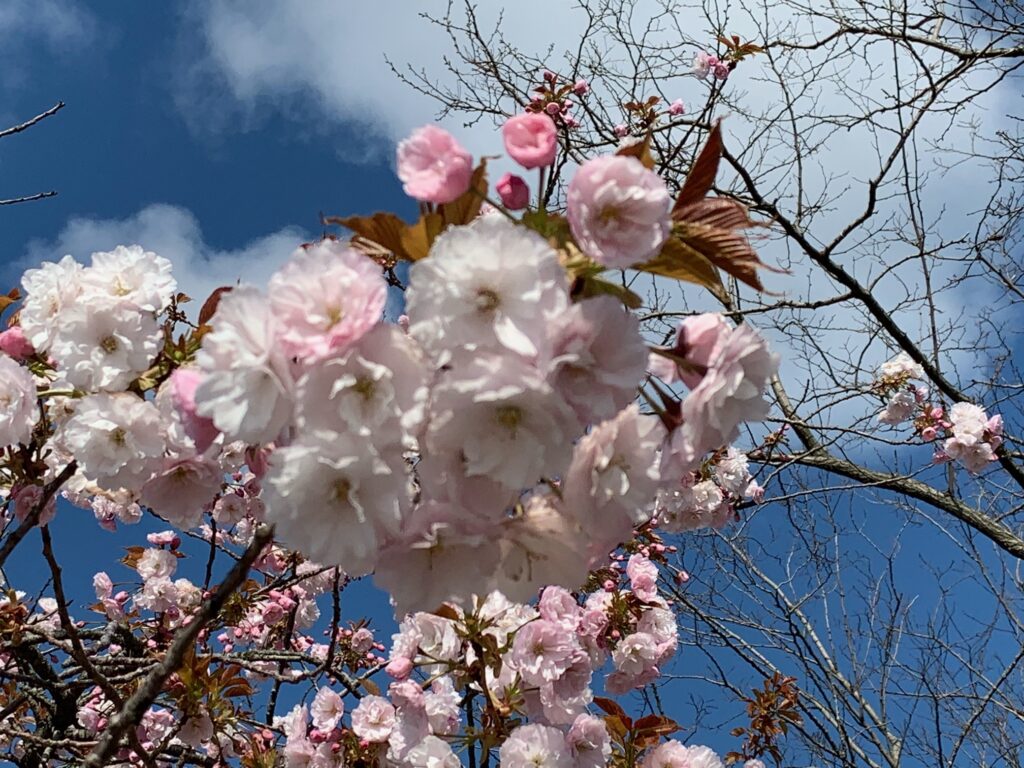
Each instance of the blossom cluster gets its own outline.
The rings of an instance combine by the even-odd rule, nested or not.
[[[911,420],[916,433],[926,442],[942,441],[934,456],[935,462],[958,461],[971,473],[978,474],[999,457],[995,454],[1003,440],[1003,419],[997,414],[989,417],[981,406],[967,402],[957,402],[947,411],[944,406],[929,401],[929,388],[925,385],[911,383],[925,379],[923,369],[903,352],[882,365],[878,379],[875,383],[876,391],[887,397],[886,405],[877,417],[879,423],[894,426]]]
[[[503,766],[558,765],[594,768],[608,764],[614,745],[603,720],[588,711],[593,700],[592,679],[610,660],[612,669],[602,684],[607,692],[622,693],[652,681],[677,648],[676,620],[657,590],[658,567],[639,552],[630,557],[621,585],[616,581],[589,595],[577,597],[560,587],[545,587],[536,606],[514,603],[495,591],[469,609],[435,613],[419,612],[406,616],[393,638],[387,670],[393,680],[386,695],[363,696],[350,714],[350,726],[341,721],[345,708],[338,693],[321,687],[311,707],[299,705],[280,721],[286,735],[286,765],[340,766],[355,740],[364,754],[398,766],[459,765],[450,745],[462,727],[459,689],[465,687],[485,697],[486,709],[507,718],[522,717],[530,722],[514,728],[501,746],[500,759]]]
[[[604,270],[632,268],[657,257],[673,234],[672,200],[665,182],[637,157],[620,153],[583,162],[568,185],[564,219],[536,209],[518,220],[512,213],[532,207],[527,182],[509,174],[495,186],[501,203],[479,213],[481,168],[448,132],[427,125],[398,146],[398,175],[431,224],[444,223],[412,261],[403,289],[404,314],[386,313],[393,265],[359,240],[329,238],[299,246],[265,286],[243,284],[214,292],[195,320],[185,315],[168,259],[132,245],[94,254],[88,267],[69,257],[26,272],[17,320],[0,337],[0,444],[6,516],[48,525],[55,512],[51,483],[110,530],[151,513],[169,526],[124,556],[133,580],[120,584],[105,570],[93,575],[94,610],[106,627],[90,636],[99,667],[117,669],[168,649],[176,632],[194,622],[210,592],[215,554],[260,543],[252,568],[264,581],[244,580],[221,617],[205,619],[198,647],[132,732],[141,750],[199,749],[214,761],[269,749],[282,732],[288,765],[342,765],[368,753],[396,765],[451,765],[467,690],[506,725],[493,745],[507,765],[603,766],[618,746],[592,708],[597,675],[603,690],[618,695],[652,683],[677,649],[677,628],[669,605],[658,593],[659,529],[674,532],[725,523],[739,498],[760,498],[745,455],[731,447],[742,423],[767,414],[763,393],[779,362],[757,331],[710,314],[684,320],[673,347],[650,349],[621,291],[580,289]],[[370,691],[369,676],[385,666],[393,681],[384,696],[373,692],[351,707],[329,683],[267,732],[242,733],[222,695],[248,696],[250,680],[299,681],[306,674],[297,658]],[[405,618],[387,656],[366,624],[333,622],[324,642],[311,635],[321,618],[318,598],[370,573]],[[501,131],[506,152],[525,170],[554,165],[568,106],[562,93],[558,116],[548,107],[511,117]],[[76,722],[92,737],[110,728],[118,697],[102,686],[83,697]],[[179,572],[185,533],[211,548],[204,583]],[[43,614],[29,620],[40,637],[67,652],[55,605],[38,601]],[[677,754],[712,766],[715,759],[677,744]],[[263,523],[274,525],[274,542],[256,536]],[[214,658],[242,659],[245,666],[213,665]],[[132,763],[132,748],[121,746],[117,758]],[[670,390],[679,382],[689,390],[680,401]]]

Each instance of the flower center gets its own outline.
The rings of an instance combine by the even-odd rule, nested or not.
[[[476,306],[478,311],[485,314],[489,314],[493,312],[500,306],[501,302],[499,295],[493,289],[487,288],[479,288],[476,293]]]
[[[620,212],[615,206],[607,206],[601,210],[597,217],[599,222],[604,225],[614,224],[618,223],[621,217]]]
[[[362,397],[364,401],[369,402],[374,396],[376,388],[375,382],[368,377],[359,377],[353,385],[353,390]]]
[[[522,420],[523,413],[519,407],[512,405],[501,406],[496,409],[496,419],[499,425],[500,425],[514,434]]]
[[[331,496],[332,500],[344,503],[350,503],[350,495],[352,488],[350,481],[343,477],[336,480],[333,485]]]
[[[110,439],[113,444],[120,447],[126,445],[126,431],[121,427],[116,427],[110,434]]]
[[[108,335],[100,341],[100,346],[106,353],[111,354],[117,351],[119,347],[118,340],[112,335]]]
[[[326,307],[325,312],[327,319],[327,330],[332,329],[340,323],[344,316],[344,311],[340,306],[334,305],[330,305]]]

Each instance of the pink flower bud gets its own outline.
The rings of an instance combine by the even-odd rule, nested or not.
[[[543,78],[546,82],[553,83],[557,79],[557,75],[553,72],[549,70],[544,70],[543,74]]]
[[[622,138],[626,137],[629,133],[629,129],[627,125],[623,124],[619,124],[614,127],[613,131],[617,137]]]
[[[589,82],[585,79],[578,79],[575,83],[572,89],[573,93],[580,97],[589,92]]]
[[[683,570],[678,570],[675,575],[675,579],[677,583],[682,584],[688,581],[690,578],[689,574]]]
[[[561,107],[558,103],[554,102],[549,102],[545,107],[545,112],[549,115],[553,117],[558,115],[561,111]]]
[[[529,202],[530,192],[528,184],[520,177],[506,172],[496,184],[496,189],[504,206],[510,210],[520,210],[526,208]]]
[[[385,672],[390,676],[396,680],[403,681],[407,679],[411,673],[413,666],[411,659],[403,657],[397,657],[389,662],[385,668]]]
[[[16,325],[7,329],[0,333],[0,351],[19,361],[24,361],[31,357],[35,354],[35,350],[25,336],[20,326]]]
[[[930,410],[929,415],[931,418],[937,420],[942,419],[944,412],[943,407],[935,406]]]
[[[937,431],[934,427],[930,426],[925,428],[921,432],[921,437],[924,441],[929,442],[935,440],[937,436]]]
[[[603,586],[604,590],[610,592],[615,591],[616,587],[616,582],[610,579],[603,581]]]
[[[685,107],[684,103],[681,99],[677,99],[671,103],[668,110],[669,114],[673,116],[677,116],[682,115],[685,111]]]

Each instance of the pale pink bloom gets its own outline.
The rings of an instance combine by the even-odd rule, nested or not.
[[[580,429],[575,416],[561,398],[554,393],[537,370],[515,357],[492,354],[477,354],[467,361],[459,360],[434,391],[426,442],[428,452],[464,456],[466,475],[488,477],[512,489],[520,489],[538,482],[542,476],[556,476],[564,469],[571,456],[572,441]]]
[[[58,430],[56,441],[61,450],[75,457],[83,475],[97,483],[102,488],[112,490],[122,489],[139,490],[159,466],[165,449],[164,426],[156,406],[129,393],[91,395],[79,400],[74,414]]]
[[[13,325],[0,333],[0,351],[19,361],[24,361],[35,355],[35,350],[32,345],[26,337],[20,325]]]
[[[507,172],[498,181],[495,188],[505,208],[515,211],[525,209],[529,203],[530,191],[526,182],[520,177]]]
[[[83,290],[94,296],[105,296],[115,301],[128,303],[139,310],[157,315],[168,307],[177,289],[177,283],[171,274],[172,266],[170,261],[137,245],[117,246],[113,251],[92,253],[91,265],[81,273]]]
[[[566,632],[562,625],[541,619],[528,623],[516,634],[509,662],[527,684],[538,685],[555,680],[567,670],[573,658],[574,646],[571,633]]]
[[[986,432],[993,436],[1001,436],[1003,432],[1003,419],[1001,415],[997,414],[989,418],[985,425]]]
[[[229,492],[218,498],[213,507],[213,517],[222,528],[226,528],[236,524],[245,516],[248,507],[245,501],[241,497],[234,493]]]
[[[622,410],[614,419],[601,423],[578,441],[572,455],[572,462],[565,475],[563,487],[566,508],[578,519],[591,540],[589,550],[591,558],[602,556],[628,536],[633,526],[649,521],[659,480],[656,452],[664,437],[664,430],[657,417],[641,414],[635,403]]]
[[[196,390],[203,379],[202,373],[195,367],[181,367],[174,370],[165,385],[176,414],[186,434],[193,442],[198,453],[204,453],[220,433],[210,418],[200,416],[197,411],[195,398]]]
[[[408,678],[413,669],[413,663],[409,658],[399,657],[390,660],[385,668],[385,672],[394,679],[399,680],[404,680]]]
[[[374,637],[372,632],[366,627],[361,627],[354,632],[349,640],[352,649],[358,653],[364,654],[372,649],[374,642]]]
[[[170,577],[176,569],[177,559],[173,553],[163,549],[147,548],[143,552],[136,566],[136,570],[144,581],[153,579]]]
[[[723,768],[722,760],[708,747],[698,745],[686,746],[675,740],[668,740],[649,752],[641,764],[641,768]]]
[[[997,458],[990,443],[969,438],[950,437],[944,444],[944,450],[948,458],[961,461],[969,472],[976,474],[984,470],[988,465]]]
[[[630,581],[631,589],[639,599],[648,602],[657,598],[657,589],[658,567],[646,557],[639,553],[635,553],[629,557],[626,571]]]
[[[214,736],[214,725],[208,714],[205,713],[187,718],[177,733],[177,738],[186,744],[194,748],[198,748],[204,743],[209,741]]]
[[[281,327],[281,338],[291,354],[304,360],[316,360],[336,351],[348,349],[380,321],[387,298],[387,287],[379,266],[367,256],[335,239],[329,238],[297,248],[287,263],[271,277],[268,287],[270,304]]]
[[[678,116],[684,114],[685,110],[685,105],[682,99],[677,99],[670,104],[668,111],[670,115],[674,116]]]
[[[43,494],[42,485],[32,484],[13,487],[11,493],[14,515],[19,522],[24,522],[28,517],[38,506],[42,500]],[[47,525],[54,519],[56,510],[56,498],[54,494],[37,516],[37,525]]]
[[[696,76],[702,79],[706,79],[711,72],[716,62],[717,64],[717,57],[702,51],[696,54],[693,64],[693,71]]]
[[[898,425],[911,417],[916,407],[916,399],[912,391],[904,389],[893,394],[884,409],[877,416],[879,423],[890,425]]]
[[[715,478],[723,489],[736,496],[745,496],[750,495],[747,491],[752,479],[749,469],[748,457],[743,453],[730,446],[726,454],[717,463],[714,470]]]
[[[949,418],[954,435],[962,440],[981,440],[987,426],[988,418],[983,408],[974,404],[961,402],[953,405],[949,412]]]
[[[566,736],[574,762],[572,768],[604,768],[612,754],[611,741],[603,719],[587,714],[581,714],[575,719]]]
[[[501,561],[501,549],[490,524],[483,523],[475,516],[448,505],[428,501],[415,509],[406,524],[401,538],[382,550],[374,574],[375,583],[390,594],[398,614],[416,610],[434,610],[443,603],[465,604],[470,602],[472,595],[488,592],[496,562]]]
[[[621,640],[616,647],[612,654],[612,660],[616,670],[628,675],[638,677],[646,673],[656,665],[659,655],[659,644],[653,635],[645,632],[635,632]]]
[[[617,299],[609,296],[598,296],[574,304],[553,323],[549,380],[585,424],[612,418],[635,398],[637,389],[642,380],[647,356],[645,343],[639,331],[639,321],[633,313],[625,310]]]
[[[545,587],[541,594],[537,607],[542,619],[553,624],[557,624],[570,631],[574,632],[581,616],[581,610],[575,599],[569,591],[563,587],[553,585]]]
[[[648,606],[641,617],[637,624],[637,631],[651,635],[655,639],[657,655],[655,659],[655,665],[661,665],[667,662],[676,651],[678,644],[678,630],[675,616],[670,610],[655,606]]]
[[[402,515],[410,500],[406,465],[399,451],[379,454],[353,434],[308,436],[273,453],[264,491],[267,521],[276,524],[281,541],[318,562],[340,566],[353,575],[362,575],[373,569],[382,537],[397,531]]]
[[[66,308],[75,304],[82,291],[81,283],[83,268],[72,256],[66,255],[58,263],[44,262],[39,268],[27,270],[22,277],[25,298],[19,313],[19,323],[26,337],[35,349],[41,352],[47,351],[60,330],[62,323],[60,316]]]
[[[567,195],[568,220],[574,237],[585,254],[604,266],[614,268],[625,268],[653,257],[660,251],[671,231],[670,209],[672,201],[664,181],[635,158],[624,156],[607,156],[586,161],[577,171],[569,185]]]
[[[573,768],[573,759],[570,749],[562,732],[556,728],[539,724],[522,725],[513,730],[500,749],[499,756],[501,768]]]
[[[660,524],[667,532],[678,532],[692,530],[710,526],[717,528],[724,526],[729,519],[731,508],[725,501],[720,489],[714,482],[708,480],[697,483],[691,487],[681,486],[671,489],[664,489],[658,493],[657,508],[657,516]]]
[[[914,379],[924,379],[924,374],[922,366],[915,363],[905,352],[901,352],[893,358],[882,365],[880,370],[882,376],[889,378],[893,378],[905,375],[909,378]]]
[[[418,650],[428,658],[441,662],[458,660],[462,647],[462,641],[456,632],[455,625],[451,620],[430,613],[420,612],[412,615],[409,619],[416,633]],[[432,673],[428,667],[428,673]]]
[[[404,764],[412,768],[461,768],[462,763],[452,750],[451,746],[445,741],[433,735],[428,735],[404,755]]]
[[[310,709],[313,726],[322,731],[330,731],[337,725],[344,713],[344,703],[340,695],[329,688],[325,687],[318,690]]]
[[[134,604],[141,609],[156,612],[165,612],[172,608],[177,608],[178,592],[175,584],[167,578],[153,578],[145,581],[141,592],[137,593],[134,598]]]
[[[716,349],[709,362],[709,370],[700,383],[685,399],[682,406],[683,428],[690,435],[698,454],[727,445],[738,437],[740,422],[764,419],[770,407],[761,394],[778,368],[779,356],[769,350],[766,340],[749,325],[740,325]]]
[[[663,357],[668,371],[655,373],[667,383],[674,383],[677,379],[681,380],[691,389],[698,386],[706,373],[713,357],[730,337],[734,327],[719,313],[707,313],[685,318],[679,325],[672,353],[685,360],[685,364],[679,365]]]
[[[353,730],[358,737],[372,743],[378,743],[387,741],[396,725],[396,712],[394,706],[383,697],[375,695],[369,695],[362,698],[351,716]]]
[[[213,330],[204,336],[196,360],[205,376],[195,392],[196,412],[207,417],[231,440],[259,443],[275,440],[292,415],[292,394],[294,386],[290,363],[281,343],[282,328],[266,298],[256,288],[241,286],[222,296],[211,322]]]
[[[140,500],[145,505],[177,527],[184,529],[189,529],[199,524],[205,507],[212,501],[221,488],[222,476],[216,463],[211,460],[196,457],[187,459],[164,459],[163,466],[143,487]]]
[[[713,73],[716,79],[723,81],[727,79],[731,71],[731,70],[728,64],[722,61],[718,61],[713,68]]]
[[[504,522],[501,541],[502,555],[493,578],[492,589],[498,589],[511,600],[525,602],[531,599],[542,586],[554,584],[575,590],[581,586],[587,575],[590,558],[587,549],[587,534],[577,520],[563,511],[553,495],[535,493],[525,501],[520,515]],[[477,589],[477,593],[488,591]]]
[[[363,435],[379,448],[401,443],[411,449],[416,447],[428,394],[428,369],[416,343],[393,324],[379,324],[346,353],[320,361],[309,368],[298,384],[296,399],[296,423],[301,433],[318,432],[349,432]]]
[[[505,147],[510,157],[525,168],[529,169],[550,166],[554,161],[557,150],[557,129],[550,117],[540,113],[524,113],[508,119],[501,129]]]
[[[59,333],[51,345],[50,352],[67,380],[77,388],[87,391],[112,391],[123,389],[129,382],[148,369],[158,352],[162,343],[161,330],[154,314],[143,311],[126,302],[118,302],[107,297],[91,298],[87,301],[83,299],[62,310]]]
[[[411,267],[406,296],[411,335],[431,357],[440,362],[455,348],[509,350],[534,359],[542,349],[552,320],[568,309],[568,282],[557,255],[542,236],[501,216],[480,217],[469,225],[449,228],[434,243],[429,258],[418,261]]]
[[[20,365],[11,357],[0,355],[0,448],[21,444],[29,444],[32,432],[39,418],[36,383],[28,369]]]
[[[617,124],[613,129],[613,131],[617,137],[622,138],[626,137],[629,133],[629,127],[624,124]]]
[[[469,189],[473,171],[471,155],[446,131],[434,125],[427,125],[415,131],[398,145],[397,154],[398,176],[403,183],[406,194],[420,201],[441,204],[453,201]]]
[[[443,676],[431,682],[431,689],[424,694],[424,706],[432,733],[443,735],[449,735],[457,732],[460,721],[460,709],[461,697],[450,677]]]

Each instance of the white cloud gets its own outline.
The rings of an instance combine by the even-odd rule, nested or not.
[[[97,42],[98,25],[94,14],[77,0],[3,0],[0,4],[0,88],[7,90],[29,87],[32,63],[38,59],[40,50],[45,50],[47,57],[59,57],[79,53]],[[29,117],[8,112],[8,107],[0,105],[0,120],[11,122]]]
[[[218,286],[235,284],[241,281],[264,287],[271,273],[288,258],[298,245],[311,238],[297,227],[288,227],[273,233],[257,237],[239,248],[224,250],[207,243],[195,216],[187,208],[155,203],[126,218],[103,220],[73,217],[53,241],[32,241],[28,247],[22,268],[36,266],[42,261],[58,259],[66,253],[86,264],[93,252],[111,249],[120,244],[138,244],[167,258],[174,264],[174,274],[181,289],[199,304]]]
[[[233,120],[213,126],[236,129],[272,109],[290,115],[311,132],[323,127],[324,121],[353,125],[357,146],[343,153],[347,160],[385,150],[415,127],[435,120],[438,104],[400,82],[387,66],[386,57],[400,67],[424,68],[432,76],[444,76],[443,56],[452,48],[449,38],[439,29],[421,17],[421,13],[442,14],[448,4],[443,0],[379,0],[375,2],[339,3],[335,0],[283,0],[271,3],[255,3],[242,0],[213,0],[192,5],[182,42],[177,99],[190,124],[209,127],[209,114],[223,114],[227,105],[235,107]],[[522,0],[513,4],[489,4],[478,10],[483,28],[493,25],[500,10],[508,39],[543,50],[550,41],[537,35],[537,19],[543,18],[545,30],[557,30],[557,38],[569,43],[582,26],[582,17],[567,3],[552,3],[548,0]],[[465,138],[472,152],[496,154],[501,145],[490,130]],[[452,128],[461,124],[456,117],[448,122]],[[204,108],[216,104],[216,111]]]
[[[5,47],[18,43],[25,45],[41,41],[54,50],[60,47],[84,45],[92,39],[96,30],[96,21],[91,12],[74,0],[6,0],[0,6],[0,41]]]

